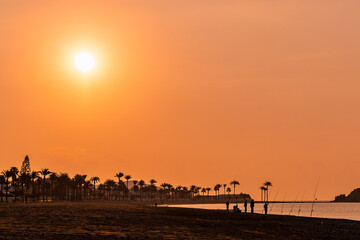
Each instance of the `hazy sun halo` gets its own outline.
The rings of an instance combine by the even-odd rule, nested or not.
[[[89,72],[94,69],[96,61],[93,55],[87,52],[81,52],[75,55],[74,61],[75,67],[82,72],[85,73]]]

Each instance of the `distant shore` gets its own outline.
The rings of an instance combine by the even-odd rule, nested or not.
[[[194,209],[162,207],[155,207],[144,203],[106,202],[73,202],[10,204],[0,204],[0,239],[134,239],[261,239],[357,239],[360,235],[360,222],[356,221],[286,216],[236,213],[221,211]]]

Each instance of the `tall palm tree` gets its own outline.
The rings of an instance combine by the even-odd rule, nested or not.
[[[137,193],[139,189],[138,185],[137,187],[138,180],[133,180],[133,192],[135,197],[137,197]]]
[[[6,204],[8,201],[8,197],[9,183],[9,179],[12,175],[12,172],[9,170],[5,170],[4,169],[3,174],[5,178],[5,194]]]
[[[206,188],[207,193],[208,197],[211,190],[211,188],[209,187]]]
[[[233,185],[234,189],[234,195],[235,197],[235,193],[236,185],[240,185],[240,183],[238,181],[234,180],[229,184],[232,185]]]
[[[89,180],[93,182],[93,183],[94,190],[93,195],[94,200],[96,196],[95,194],[96,188],[96,183],[100,181],[100,178],[95,176],[96,177],[93,177]]]
[[[164,198],[166,201],[166,187],[169,185],[167,183],[163,183],[159,186],[163,187],[163,194],[164,192],[163,196],[164,194]]]
[[[154,179],[152,179],[149,181],[151,186],[152,186],[156,185],[154,184],[158,182]]]
[[[35,180],[38,178],[38,174],[40,174],[36,171],[32,171],[30,174],[30,178],[32,185],[32,192],[33,202],[35,202],[36,194]]]
[[[224,192],[224,198],[226,194],[226,188],[227,184],[223,184]]]
[[[65,199],[69,200],[70,198],[70,179],[68,174],[66,173],[60,173],[59,178],[59,182],[61,186],[60,185],[61,191],[61,200],[65,200]]]
[[[50,181],[51,197],[51,201],[54,201],[54,191],[55,185],[58,180],[58,175],[56,173],[52,172],[49,177]]]
[[[104,183],[105,188],[108,192],[108,199],[111,200],[112,198],[111,194],[111,190],[115,188],[116,184],[114,180],[111,179],[107,179]]]
[[[204,196],[207,190],[205,189],[207,188],[202,188],[201,192],[203,193],[203,199],[204,197]]]
[[[231,188],[229,187],[228,186],[226,190],[228,194],[228,197],[231,191]]]
[[[126,185],[127,189],[127,192],[129,192],[129,190],[128,183],[131,178],[132,178],[131,175],[126,175],[125,178],[127,182],[127,187]]]
[[[85,183],[87,175],[76,174],[74,177],[74,182],[76,187],[78,191],[77,192],[77,198],[78,200],[82,200],[82,193],[83,195],[82,188],[84,183]]]
[[[175,188],[177,195],[178,199],[181,199],[181,193],[182,187],[183,186],[179,185]]]
[[[142,194],[143,188],[145,184],[145,181],[144,180],[140,180],[138,184],[139,184],[140,190],[140,199],[142,202]]]
[[[119,196],[120,198],[120,191],[121,187],[122,183],[121,185],[122,180],[120,179],[125,175],[121,172],[119,172],[115,174],[115,176],[118,180],[118,184]]]
[[[155,196],[157,190],[155,184],[158,182],[154,179],[150,179],[149,184],[150,182],[151,190],[152,194],[153,192],[152,197],[152,199],[156,197]]]
[[[272,183],[268,181],[267,180],[264,184],[264,186],[266,189],[266,201],[268,201],[268,193],[269,187],[273,186],[272,185]]]
[[[89,193],[89,189],[93,186],[92,185],[90,180],[85,180],[83,187],[84,191],[83,192],[84,194],[83,195],[85,200],[86,200],[90,197],[88,197]]]
[[[219,190],[219,188],[218,184],[214,186],[215,196]]]
[[[50,174],[51,174],[51,173],[48,168],[45,168],[41,169],[40,173],[43,177],[43,184],[42,189],[43,201],[45,201],[45,192],[46,176]]]
[[[30,177],[30,173],[28,172],[21,172],[19,176],[20,181],[21,185],[21,192],[22,198],[22,202],[27,202],[27,194],[29,187]],[[25,190],[24,192],[24,188],[25,186]]]
[[[12,181],[12,185],[14,188],[14,196],[15,196],[14,200],[16,203],[17,199],[17,187],[18,177],[19,171],[17,167],[11,167],[10,172],[11,170],[12,176],[11,174]]]
[[[218,201],[220,197],[220,190],[222,186],[222,184],[216,184],[218,191],[217,189],[218,193]]]
[[[262,186],[260,186],[261,194],[261,201],[262,201],[266,200],[265,199],[264,200],[265,196],[266,187]]]

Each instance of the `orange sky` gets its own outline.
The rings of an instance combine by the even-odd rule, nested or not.
[[[0,169],[19,166],[27,153],[34,169],[47,167],[54,171],[95,175],[104,180],[119,171],[147,181],[151,178],[177,185],[197,185],[205,187],[237,179],[241,183],[239,190],[259,199],[258,186],[268,179],[275,185],[271,199],[280,188],[277,200],[292,199],[305,193],[304,199],[312,200],[316,183],[319,178],[318,199],[332,199],[336,194],[347,193],[359,186],[360,162],[359,62],[360,58],[360,1],[318,1],[260,0],[238,1],[68,1],[19,1],[3,0],[0,4]],[[75,53],[85,49],[96,55],[98,65],[95,71],[84,76],[74,69],[72,60]]]

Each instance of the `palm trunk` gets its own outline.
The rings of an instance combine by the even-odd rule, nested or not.
[[[93,195],[94,201],[96,197],[94,196],[96,196],[95,192],[96,188],[96,184],[94,180],[94,191]],[[94,179],[95,179],[95,178],[94,177]]]
[[[44,175],[43,180],[42,192],[43,198],[43,203],[45,200],[45,177]]]
[[[266,188],[266,200],[268,203],[269,199],[269,188]]]
[[[129,194],[130,196],[129,192],[128,183],[128,179],[127,182],[127,190],[128,198],[130,197]]]

